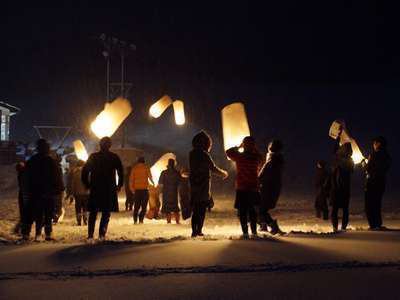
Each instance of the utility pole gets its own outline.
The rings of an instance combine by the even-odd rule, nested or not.
[[[125,41],[120,40],[114,37],[106,36],[103,32],[98,39],[102,42],[103,46],[103,55],[106,60],[106,85],[107,101],[111,101],[111,99],[115,97],[117,93],[111,88],[115,87],[119,88],[119,95],[123,98],[127,98],[129,91],[133,84],[125,82],[125,57],[128,52],[128,50],[133,51],[137,50],[135,44],[129,44]],[[121,62],[121,78],[119,83],[110,82],[111,62],[110,63],[111,55],[118,52]],[[122,132],[121,147],[124,148],[126,143],[126,126],[124,122],[122,125]]]

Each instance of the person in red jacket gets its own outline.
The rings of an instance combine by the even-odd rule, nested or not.
[[[253,235],[257,236],[257,217],[255,207],[259,200],[259,187],[258,174],[263,163],[263,158],[257,149],[254,137],[248,136],[244,138],[240,147],[234,147],[227,150],[226,153],[229,158],[236,163],[237,170],[236,185],[236,192],[235,207],[238,211],[244,239],[248,237],[248,219],[249,217],[251,230]],[[243,152],[240,152],[239,148],[243,148]]]

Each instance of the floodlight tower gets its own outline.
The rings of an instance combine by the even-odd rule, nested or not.
[[[119,87],[119,93],[120,97],[126,98],[132,85],[133,84],[125,82],[125,57],[128,55],[129,51],[136,51],[136,45],[117,39],[119,38],[107,36],[106,34],[102,33],[98,39],[102,42],[103,46],[103,50],[102,54],[106,60],[106,79],[107,101],[109,101],[114,97],[116,93],[112,93],[111,87]],[[110,59],[112,54],[116,53],[120,56],[121,64],[121,77],[120,82],[116,83],[110,82],[110,78],[111,64]],[[122,136],[121,147],[125,147],[126,141],[126,128],[125,123],[121,126],[123,131]]]

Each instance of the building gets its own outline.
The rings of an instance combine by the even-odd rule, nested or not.
[[[0,102],[0,165],[14,164],[17,158],[16,153],[16,143],[11,141],[10,140],[10,117],[14,115],[20,111],[20,109],[4,102]]]
[[[6,103],[0,101],[0,141],[9,141],[10,129],[10,117],[14,115],[20,111],[20,109],[16,107]]]

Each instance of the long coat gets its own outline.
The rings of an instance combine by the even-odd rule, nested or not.
[[[196,148],[190,152],[189,157],[190,177],[189,175],[190,189],[190,196],[192,208],[195,205],[202,205],[207,206],[210,204],[211,192],[210,193],[211,185],[211,174],[216,168],[215,164],[212,159],[209,152]]]
[[[352,174],[354,170],[354,163],[351,157],[344,157],[339,154],[337,154],[333,164],[331,179],[331,205],[341,208],[350,206],[349,205],[351,190],[351,180]]]
[[[179,212],[178,199],[178,189],[181,182],[181,176],[179,172],[174,168],[169,168],[163,171],[160,176],[159,182],[162,186],[162,213],[166,213]]]
[[[88,160],[82,170],[82,182],[90,189],[90,193],[88,207],[89,211],[115,212],[118,211],[118,201],[117,188],[122,188],[124,179],[123,168],[120,158],[116,154],[109,151],[100,151],[90,155]],[[116,171],[118,175],[118,184],[116,184]]]
[[[381,150],[376,152],[371,153],[370,157],[369,157],[367,165],[365,166],[366,176],[366,192],[374,192],[379,194],[383,194],[386,186],[386,176],[391,164],[391,158],[386,150]]]
[[[260,206],[263,210],[273,209],[276,205],[280,195],[282,186],[282,178],[284,163],[283,155],[280,153],[269,153],[266,162],[261,171],[259,176],[260,186],[261,201]]]

